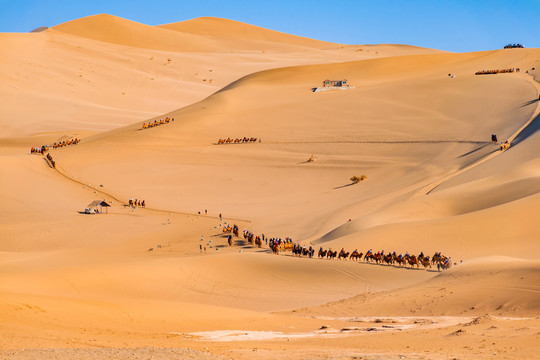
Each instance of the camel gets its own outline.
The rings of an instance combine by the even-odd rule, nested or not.
[[[337,257],[337,251],[334,251],[328,250],[327,255],[327,259],[332,259],[336,257]]]
[[[327,250],[324,250],[321,248],[318,253],[318,257],[324,258],[325,256],[326,258],[327,252]]]
[[[404,257],[402,255],[396,256],[394,254],[394,262],[396,262],[400,265],[398,266],[402,266],[406,265],[406,261]]]
[[[450,258],[445,258],[447,259],[443,262],[437,264],[438,271],[442,270],[441,269],[445,270],[450,268],[452,265]]]
[[[369,262],[373,260],[375,260],[375,256],[371,253],[369,252],[368,251],[364,257],[364,261]]]
[[[234,242],[231,234],[230,236],[229,234],[228,239],[228,244],[229,246],[233,246],[234,244]]]
[[[388,265],[393,264],[394,260],[392,255],[390,254],[388,254],[384,256],[383,257],[382,261],[383,259],[387,264]]]
[[[418,260],[415,255],[411,255],[413,256],[406,256],[406,259],[411,267],[414,267],[415,264],[418,269],[419,267],[419,265]]]
[[[431,264],[429,256],[425,257],[423,259],[419,259],[420,263],[425,267],[423,268],[427,268],[427,267],[431,268]]]
[[[342,258],[346,260],[349,256],[349,252],[346,252],[342,250],[342,252],[341,250],[338,256],[338,259],[341,260]]]
[[[363,255],[364,254],[360,252],[360,253],[356,250],[352,252],[350,256],[350,259],[354,259],[356,261],[361,260],[361,259]]]

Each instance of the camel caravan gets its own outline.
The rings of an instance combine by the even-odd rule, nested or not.
[[[507,69],[503,69],[487,70],[476,71],[475,75],[486,75],[504,73],[509,73],[518,72],[521,70],[518,68],[508,68]]]
[[[432,257],[426,256],[421,252],[418,256],[407,253],[398,255],[395,251],[392,253],[386,253],[382,250],[375,253],[370,249],[364,254],[356,249],[352,252],[346,252],[343,248],[338,252],[331,249],[325,250],[321,247],[318,252],[318,258],[330,260],[336,258],[340,260],[350,260],[359,261],[363,260],[368,263],[373,262],[377,264],[396,265],[403,267],[408,265],[412,268],[419,268],[421,264],[425,268],[431,268],[436,264],[439,271],[447,269],[451,267],[451,258],[443,255],[441,252],[436,252]],[[305,246],[295,245],[293,254],[301,256],[313,257],[314,249],[310,246],[308,250]]]
[[[409,265],[412,268],[420,268],[420,264],[425,268],[431,268],[436,265],[439,271],[448,269],[452,266],[451,258],[443,255],[437,251],[432,257],[426,256],[421,252],[418,256],[407,253],[398,255],[395,251],[387,254],[383,251],[379,251],[375,253],[370,249],[364,254],[356,249],[351,252],[346,252],[343,247],[339,252],[331,249],[326,250],[321,247],[318,252],[317,258],[332,260],[332,259],[361,261],[378,264],[395,265],[402,267]],[[294,244],[292,250],[293,255],[300,257],[306,257],[310,258],[314,257],[315,250],[311,246],[308,248],[304,245]]]
[[[77,145],[81,140],[77,138],[74,138],[69,140],[60,142],[55,142],[52,146],[53,149],[74,145]],[[48,152],[51,147],[50,145],[43,145],[39,147],[31,147],[30,153],[33,154],[39,154],[43,155],[47,152]]]
[[[294,244],[291,238],[287,237],[284,240],[280,238],[267,238],[264,234],[260,235],[255,235],[252,231],[244,230],[242,234],[243,238],[250,244],[257,246],[260,249],[264,243],[269,246],[273,253],[277,254],[281,251],[293,249]],[[239,228],[235,223],[232,227],[230,224],[225,223],[223,227],[222,232],[226,235],[229,246],[234,246],[235,244],[233,236],[238,238],[240,237]]]
[[[444,255],[440,252],[436,252],[432,257],[426,256],[422,252],[418,255],[411,255],[407,252],[405,255],[402,253],[398,255],[395,251],[391,253],[385,253],[384,250],[374,253],[371,248],[364,254],[356,249],[351,252],[346,252],[343,247],[340,251],[335,251],[330,248],[326,250],[320,247],[317,258],[330,260],[334,259],[343,260],[352,260],[357,262],[361,261],[383,265],[390,265],[402,267],[410,266],[412,268],[420,268],[420,264],[424,268],[431,268],[436,265],[439,271],[449,269],[452,265],[451,258]],[[278,254],[283,251],[290,250],[294,256],[312,258],[315,256],[315,250],[312,246],[306,247],[305,245],[295,244],[291,238],[287,237],[283,240],[280,238],[268,238],[263,234],[259,236],[248,230],[243,230],[243,237],[248,243],[261,248],[264,242],[270,248],[273,254]],[[225,223],[222,231],[227,236],[228,244],[231,247],[235,245],[233,236],[239,237],[239,228],[236,224],[232,225]]]
[[[50,163],[53,168],[55,168],[55,162],[52,157],[48,152],[46,156],[47,159]]]
[[[130,198],[128,203],[129,205],[129,207],[136,208],[136,207],[140,207],[144,208],[145,206],[145,200],[140,200],[134,199],[132,198],[134,197]]]
[[[249,137],[245,137],[241,138],[237,138],[233,139],[231,138],[224,139],[220,138],[217,143],[218,144],[233,144],[246,143],[250,143],[257,142],[258,139],[254,137],[248,138]],[[261,142],[260,138],[259,141],[260,142]]]
[[[142,130],[151,128],[166,124],[169,124],[170,122],[174,122],[174,118],[166,117],[165,119],[155,120],[154,121],[154,122],[143,123],[142,128]]]
[[[30,153],[33,154],[40,154],[42,155],[49,151],[49,147],[48,145],[44,145],[40,147],[31,147],[31,149]]]
[[[57,144],[56,141],[53,145],[53,149],[55,149],[72,145],[77,145],[81,140],[77,138],[74,138],[67,141],[58,142]]]

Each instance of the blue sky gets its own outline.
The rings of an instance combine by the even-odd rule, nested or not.
[[[528,47],[540,47],[540,0],[487,1],[483,0],[339,0],[250,0],[154,0],[0,0],[0,32],[27,32],[42,26],[52,26],[81,17],[103,13],[107,13],[150,25],[155,25],[185,20],[201,16],[215,16],[241,21],[275,30],[322,40],[348,44],[402,43],[459,52],[486,50],[502,48],[507,43],[519,42]]]

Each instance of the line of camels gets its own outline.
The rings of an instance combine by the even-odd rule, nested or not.
[[[365,254],[356,250],[352,252],[347,252],[342,248],[340,252],[330,249],[326,250],[320,247],[317,258],[330,260],[335,259],[343,260],[362,261],[370,263],[373,262],[377,264],[396,265],[403,267],[408,265],[412,268],[420,268],[420,264],[425,268],[431,268],[436,265],[439,271],[449,269],[452,265],[451,258],[442,254],[441,252],[436,252],[432,257],[425,256],[423,252],[418,255],[410,255],[409,253],[397,255],[395,251],[392,253],[386,253],[382,250],[375,253],[370,249]],[[268,245],[274,254],[278,254],[283,251],[287,250],[291,250],[294,256],[314,258],[315,250],[312,246],[308,247],[293,243],[289,237],[284,240],[277,238],[267,238],[255,235],[250,231],[244,229],[243,234],[244,239],[260,248],[265,240]],[[228,246],[234,246],[233,236],[240,237],[238,225],[234,224],[233,226],[227,225],[223,227],[223,233],[227,234]]]
[[[451,268],[451,258],[444,255],[440,252],[436,252],[432,257],[426,256],[422,252],[418,255],[401,254],[399,255],[395,252],[385,254],[383,250],[375,253],[370,249],[365,254],[356,250],[352,252],[347,252],[343,249],[340,251],[325,250],[321,247],[318,252],[318,258],[325,259],[332,259],[361,261],[362,259],[366,262],[375,262],[376,264],[397,265],[401,267],[408,266],[419,268],[421,264],[424,268],[432,268],[432,265],[437,265],[438,270]],[[295,244],[292,250],[293,254],[300,257],[302,256],[313,257],[315,252],[311,246],[308,248]]]
[[[234,143],[236,144],[241,143],[256,142],[257,140],[257,138],[253,137],[247,138],[249,137],[245,137],[241,138],[237,138],[233,139],[231,138],[224,139],[220,138],[217,143],[218,144],[230,144]]]
[[[164,118],[166,119],[154,120],[154,122],[143,123],[142,128],[142,129],[146,129],[155,127],[166,124],[170,123],[171,121],[174,122],[174,116],[172,119],[169,117]]]
[[[514,71],[518,72],[521,70],[518,68],[509,68],[505,69],[501,69],[485,70],[481,70],[476,72],[475,75],[486,75],[490,74],[509,73],[513,73]]]

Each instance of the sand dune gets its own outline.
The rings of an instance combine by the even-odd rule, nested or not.
[[[357,316],[392,316],[431,315],[465,315],[472,316],[490,313],[494,315],[537,316],[539,309],[538,296],[539,264],[537,260],[524,260],[506,257],[487,257],[468,262],[459,266],[418,285],[371,295],[367,299],[363,296],[353,298],[307,310],[311,314],[319,313],[328,316],[345,316],[344,309],[348,313],[353,313]]]
[[[172,32],[165,29],[146,25],[111,15],[105,14],[100,14],[71,21],[52,27],[53,30],[90,39],[127,46],[169,51],[198,52],[209,51],[217,46],[210,40],[184,33]]]
[[[307,237],[356,217],[363,217],[400,197],[405,197],[435,179],[469,164],[496,150],[498,146],[490,143],[490,133],[497,133],[503,140],[532,116],[537,103],[521,106],[536,95],[536,90],[521,77],[515,75],[485,78],[476,77],[470,73],[479,66],[473,61],[491,56],[506,62],[505,53],[475,54],[467,73],[457,73],[457,78],[451,79],[442,71],[461,65],[463,58],[469,59],[474,55],[428,55],[420,57],[371,60],[364,62],[289,68],[258,73],[237,81],[204,101],[167,115],[176,117],[175,123],[141,132],[136,125],[91,139],[71,151],[58,152],[59,159],[75,174],[94,182],[101,181],[116,189],[124,189],[124,197],[146,181],[151,184],[161,177],[161,188],[146,186],[144,191],[154,198],[158,208],[183,210],[206,206],[241,218],[252,217],[265,231]],[[308,90],[329,73],[335,75],[341,72],[357,89],[337,93],[319,94]],[[219,137],[254,136],[262,138],[263,143],[218,147],[213,145]],[[357,171],[365,172],[371,180],[360,186],[346,187],[349,178]],[[94,158],[94,169],[80,162],[80,158]],[[320,160],[313,164],[302,164],[315,152]],[[129,150],[130,164],[119,152],[118,146]],[[418,89],[438,89],[430,92],[428,102]],[[277,179],[287,179],[274,182],[265,169],[267,165]],[[312,214],[306,213],[305,203],[312,204]],[[532,57],[523,52],[523,62]],[[184,192],[186,188],[191,189],[192,197]],[[201,172],[192,171],[196,163]],[[239,172],[251,175],[247,177],[238,176]],[[403,72],[394,63],[402,63]],[[154,163],[158,151],[160,162]],[[420,73],[411,80],[413,71]],[[373,80],[378,75],[383,79]]]
[[[3,64],[0,76],[0,195],[0,274],[1,356],[9,358],[106,358],[166,357],[258,359],[351,358],[493,358],[495,353],[511,358],[529,358],[538,346],[540,228],[537,219],[540,201],[538,103],[538,49],[516,49],[456,54],[401,45],[341,45],[285,34],[234,21],[207,17],[153,27],[104,14],[79,19],[32,34],[0,34]],[[438,250],[451,257],[454,266],[446,272],[341,260],[297,258],[287,251],[273,256],[265,245],[258,249],[239,236],[231,248],[222,229],[227,224],[268,237],[288,237],[307,246],[364,251],[368,249],[432,254]],[[27,154],[29,147],[66,140],[81,137],[82,143],[48,151],[57,163],[53,169],[43,156]],[[326,79],[346,79],[354,88],[344,91],[311,91]],[[108,214],[84,215],[84,207],[97,198],[111,203]],[[257,137],[257,142],[217,145],[218,138]],[[520,72],[475,76],[478,69],[520,68]],[[143,131],[141,124],[171,116],[175,121]],[[513,144],[504,153],[491,139],[491,133]],[[146,209],[125,206],[131,197],[146,200]],[[351,185],[352,175],[367,175],[366,180]]]
[[[231,82],[247,74],[266,69],[310,63],[324,63],[438,51],[398,45],[364,46],[347,47],[336,44],[330,46],[326,43],[279,33],[232,21],[213,19],[218,24],[207,28],[205,18],[172,24],[162,27],[154,27],[105,14],[101,14],[67,22],[38,33],[22,34],[0,34],[0,46],[3,51],[3,65],[0,71],[2,103],[0,110],[0,128],[2,138],[27,136],[45,132],[83,130],[98,132],[141,121],[201,100]],[[221,28],[226,36],[214,36],[196,33],[203,27],[209,29]],[[251,30],[240,35],[238,31],[247,27]],[[181,27],[185,32],[173,30]]]
[[[338,44],[326,42],[292,35],[267,29],[244,23],[226,19],[211,17],[202,17],[194,19],[156,26],[161,28],[189,34],[200,35],[208,37],[217,37],[237,45],[245,40],[271,42],[282,45],[289,44],[304,47],[311,47],[321,49],[340,46]]]

